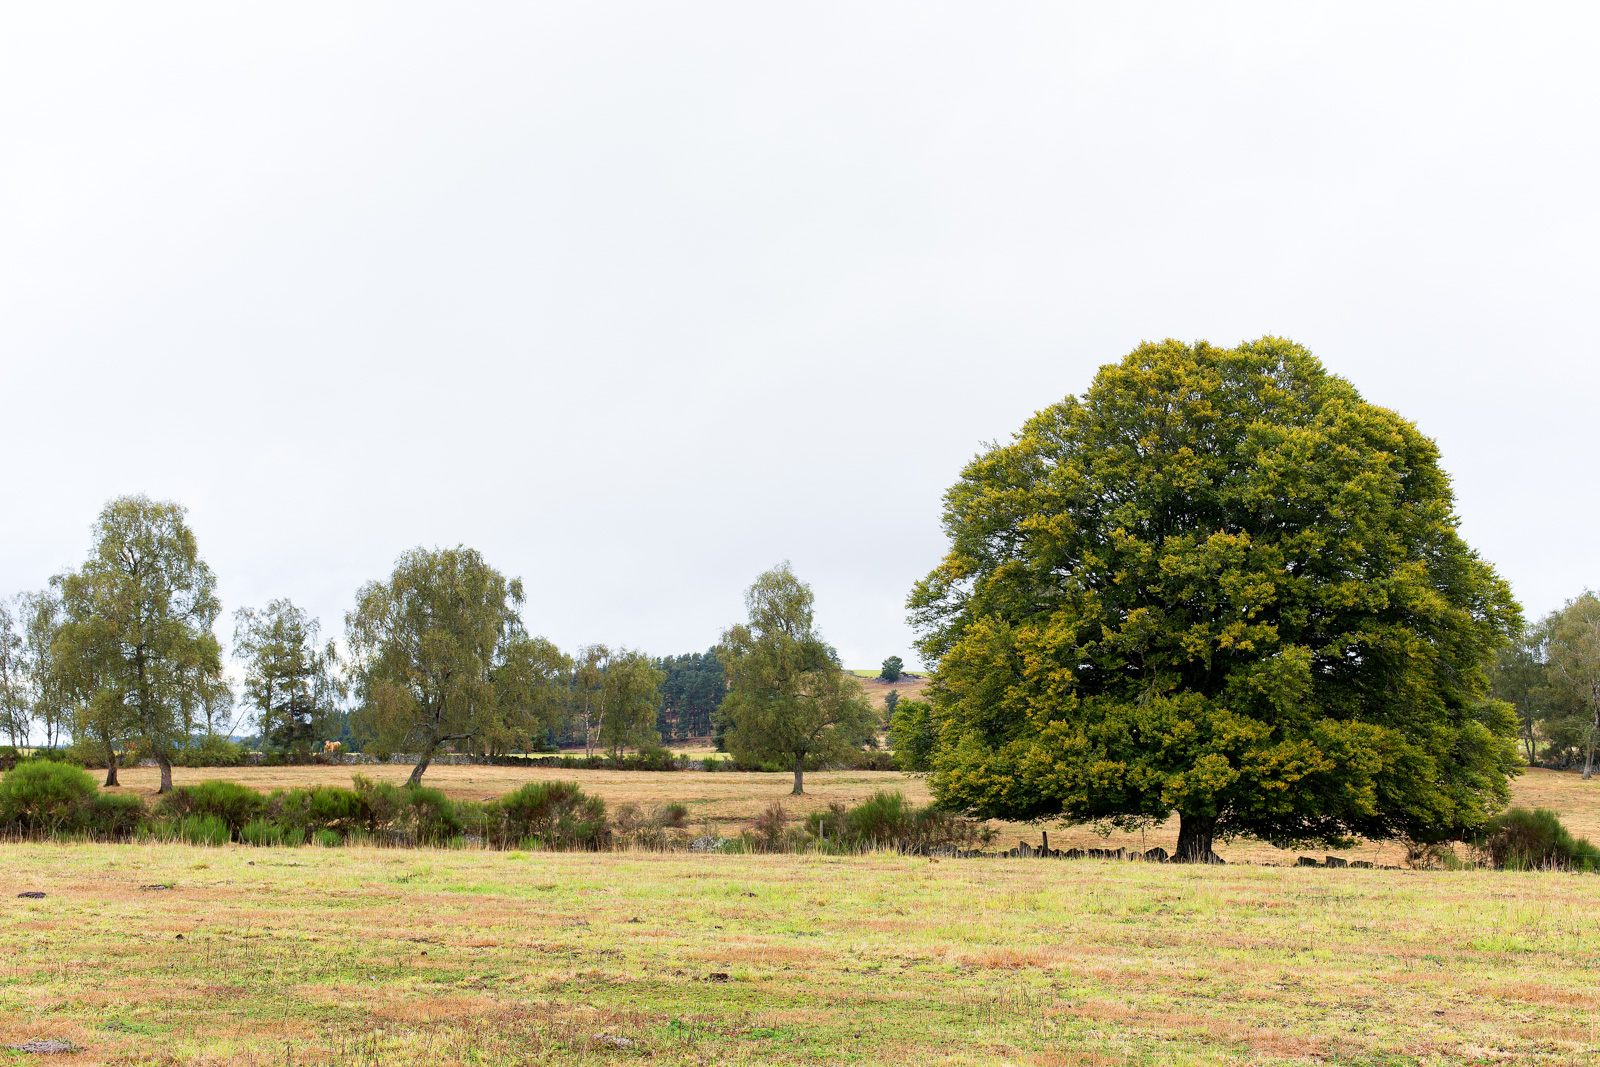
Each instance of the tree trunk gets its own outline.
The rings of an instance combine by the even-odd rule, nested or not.
[[[417,787],[421,785],[422,778],[431,761],[433,755],[437,748],[437,744],[428,744],[421,754],[418,762],[413,769],[407,783],[407,787]]]
[[[804,756],[796,758],[794,764],[794,785],[792,791],[792,795],[804,795],[803,782],[803,772]]]
[[[1213,836],[1217,820],[1216,816],[1197,816],[1180,813],[1179,837],[1173,862],[1211,862]]]
[[[107,787],[114,787],[119,786],[118,775],[118,764],[115,750],[108,747],[107,752],[108,760],[108,767],[106,779],[104,785]]]
[[[160,785],[157,794],[165,794],[173,791],[172,770],[172,765],[165,752],[158,752],[157,757],[160,768]]]

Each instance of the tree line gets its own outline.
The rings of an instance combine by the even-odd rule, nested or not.
[[[307,755],[322,741],[351,737],[375,753],[415,752],[414,785],[442,750],[493,756],[581,743],[587,755],[659,748],[663,740],[716,734],[737,757],[755,762],[782,758],[793,766],[799,792],[804,763],[872,740],[875,725],[857,684],[812,627],[810,589],[782,564],[751,587],[749,622],[734,626],[707,652],[654,659],[635,649],[592,644],[568,653],[524,626],[522,582],[506,578],[471,548],[415,549],[401,555],[389,577],[363,584],[345,617],[344,650],[322,633],[320,623],[286,598],[234,612],[232,654],[243,670],[238,694],[229,682],[215,625],[221,613],[214,577],[179,504],[129,495],[107,503],[93,529],[93,545],[84,565],[53,577],[48,589],[0,605],[0,729],[18,745],[38,726],[50,747],[70,738],[80,754],[107,765],[107,785],[116,785],[120,757],[131,749],[158,762],[163,793],[172,789],[172,765],[179,752],[224,742],[246,720],[267,748]]]

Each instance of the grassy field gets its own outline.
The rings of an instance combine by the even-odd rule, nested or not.
[[[892,772],[850,771],[807,773],[805,797],[790,797],[791,779],[788,775],[732,772],[643,772],[473,766],[432,766],[424,781],[457,799],[481,800],[499,796],[533,780],[572,780],[613,806],[629,802],[647,806],[679,800],[689,806],[692,826],[731,835],[777,800],[795,817],[833,802],[852,805],[883,789],[898,789],[919,804],[931,800],[925,779]],[[1516,804],[1554,808],[1573,831],[1600,843],[1600,779],[1585,783],[1575,774],[1532,769],[1512,783]],[[409,775],[409,766],[379,765],[364,767],[274,767],[226,769],[173,769],[176,784],[227,777],[261,790],[322,783],[348,786],[353,772],[399,783]],[[1176,819],[1143,834],[1114,832],[1102,838],[1089,827],[1055,828],[997,822],[997,847],[1012,847],[1019,841],[1040,845],[1042,828],[1053,848],[1092,847],[1143,849],[1158,845],[1170,852],[1176,848]],[[1217,853],[1230,862],[1292,864],[1301,851],[1279,849],[1260,841],[1241,840],[1217,845]],[[1338,854],[1347,859],[1397,865],[1404,859],[1404,849],[1393,843],[1363,842]],[[122,770],[123,791],[137,791],[152,800],[160,780],[154,767]]]
[[[1092,861],[986,860],[932,862],[886,855],[856,857],[521,853],[29,844],[0,845],[0,1045],[53,1037],[86,1049],[50,1062],[141,1064],[482,1064],[559,1063],[1072,1064],[1591,1064],[1600,1058],[1600,878],[1591,875],[1177,867]]]

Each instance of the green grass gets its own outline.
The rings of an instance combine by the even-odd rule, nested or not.
[[[135,846],[4,844],[0,902],[0,1044],[59,1036],[90,1050],[79,1062],[295,1064],[737,1063],[1322,1064],[1593,1063],[1599,1054],[1600,878],[1593,875],[1176,867],[1096,862],[916,860],[886,855],[861,857],[499,853],[433,850],[213,847],[154,843]],[[45,900],[15,899],[23,889],[47,892]]]

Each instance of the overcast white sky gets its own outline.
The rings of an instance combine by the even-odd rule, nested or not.
[[[664,653],[703,649],[742,614],[741,591],[761,569],[787,557],[817,591],[820,626],[852,667],[911,652],[903,598],[943,552],[939,499],[969,457],[1145,339],[1290,337],[1441,443],[1468,539],[1507,576],[1532,616],[1600,581],[1595,484],[1600,9],[1591,4],[603,4],[216,4],[15,4],[0,9],[0,389],[7,443],[0,500],[0,594],[37,587],[87,554],[90,524],[107,498],[135,491],[184,503],[229,610],[287,595],[337,633],[359,583],[385,574],[406,547],[466,543],[529,585],[528,624],[566,647],[599,640]]]

